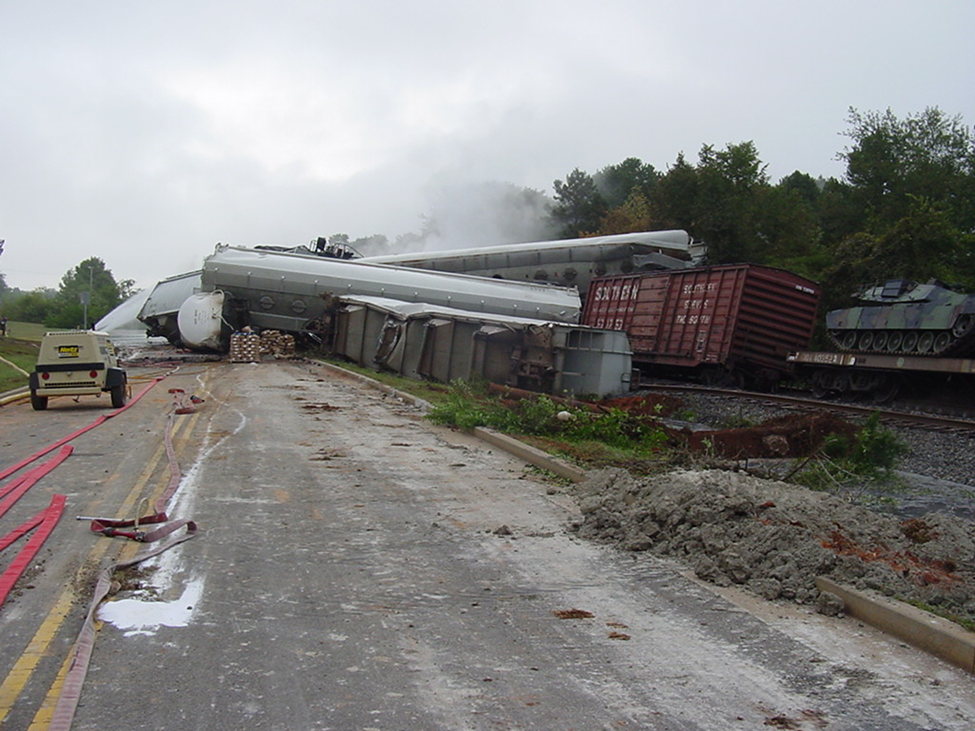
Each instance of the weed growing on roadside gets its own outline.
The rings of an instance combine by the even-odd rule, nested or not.
[[[893,501],[892,494],[902,490],[904,485],[896,476],[895,469],[901,456],[906,452],[906,446],[898,440],[895,434],[881,425],[879,414],[873,413],[853,438],[834,434],[827,438],[815,459],[809,459],[797,467],[792,480],[811,489],[829,492],[846,497],[852,501],[888,503]]]
[[[432,409],[428,416],[433,422],[469,429],[479,426],[489,427],[505,433],[552,438],[575,445],[596,442],[640,456],[645,456],[658,449],[667,438],[653,418],[632,414],[617,408],[595,411],[558,402],[551,397],[543,394],[511,403],[489,394],[485,384],[466,381],[453,382],[448,397]]]

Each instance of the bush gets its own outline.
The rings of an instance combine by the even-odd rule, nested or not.
[[[887,498],[902,487],[894,472],[901,456],[906,452],[906,446],[899,441],[894,433],[883,427],[878,414],[873,413],[853,438],[841,435],[832,435],[826,439],[817,459],[807,461],[794,477],[794,481],[811,489],[820,490],[842,495],[852,500],[863,500],[869,495],[882,499]]]

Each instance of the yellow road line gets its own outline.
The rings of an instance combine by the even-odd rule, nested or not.
[[[69,586],[63,590],[53,608],[49,613],[22,654],[0,686],[0,724],[4,721],[22,692],[41,659],[46,656],[51,643],[63,624],[75,602],[75,591]],[[118,513],[123,516],[129,515],[139,499],[142,491],[151,478],[166,451],[164,444],[159,446],[126,498]],[[119,545],[109,541],[96,541],[83,566],[99,565],[109,547]],[[82,569],[76,576],[76,580],[86,580]]]
[[[49,690],[41,706],[36,713],[27,731],[45,731],[49,726],[62,691],[63,685],[75,653],[74,643]],[[175,450],[177,455],[185,450],[185,446],[193,432],[201,415],[198,410],[189,421],[180,420],[174,428],[173,439],[179,434],[179,440]],[[123,544],[119,562],[132,559],[140,548],[139,543],[129,543]],[[168,478],[158,485],[151,498],[153,502],[161,496],[168,485]],[[161,454],[159,450],[152,458],[153,468],[150,472],[150,477],[161,458]],[[126,501],[129,508],[134,504],[137,490],[133,489]],[[165,442],[161,448],[162,453],[165,453]],[[96,621],[96,627],[100,627],[100,623]],[[1,724],[4,716],[0,716]]]

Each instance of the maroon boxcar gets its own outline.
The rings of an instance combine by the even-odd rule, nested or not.
[[[691,372],[712,384],[740,384],[747,380],[762,386],[776,383],[788,370],[787,354],[809,348],[820,294],[817,283],[780,269],[756,265],[740,264],[602,277],[592,280],[582,317],[585,325],[628,332],[634,364],[660,370]]]

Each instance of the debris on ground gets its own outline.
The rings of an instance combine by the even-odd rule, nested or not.
[[[853,438],[861,427],[825,412],[786,415],[771,419],[758,426],[716,430],[700,430],[664,428],[670,438],[679,445],[696,452],[706,452],[725,459],[736,460],[767,458],[800,458],[817,453],[829,437],[834,436]]]
[[[785,600],[814,605],[820,603],[820,593],[814,582],[817,576],[829,577],[836,582],[937,609],[947,617],[975,622],[975,523],[941,513],[908,520],[872,511],[829,494],[726,470],[680,471],[638,477],[620,469],[603,469],[569,488],[576,496],[583,518],[572,528],[582,537],[610,543],[628,551],[644,551],[673,558],[689,567],[700,579],[722,586],[737,584],[769,600]]]
[[[810,413],[793,413],[775,416],[756,425],[719,429],[704,429],[662,421],[681,414],[687,407],[680,398],[664,394],[649,394],[604,400],[599,403],[600,409],[616,409],[632,415],[661,418],[661,427],[672,446],[729,460],[742,460],[768,458],[799,458],[815,454],[830,436],[853,437],[861,427],[824,410]]]

